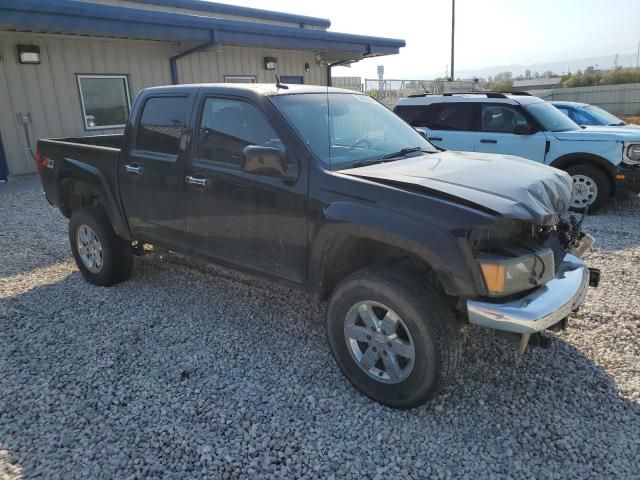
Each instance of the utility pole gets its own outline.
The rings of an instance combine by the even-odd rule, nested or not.
[[[636,68],[639,68],[640,66],[640,41],[638,42],[637,57],[636,64]]]
[[[451,72],[450,81],[454,81],[455,77],[454,76],[454,59],[455,37],[455,0],[452,0],[452,18],[451,41]]]

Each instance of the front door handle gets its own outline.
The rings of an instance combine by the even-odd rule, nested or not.
[[[483,143],[487,143],[494,144],[498,143],[497,140],[493,139],[481,139],[480,142]]]
[[[209,182],[210,183],[208,179],[200,176],[193,176],[190,175],[186,176],[186,181],[189,185],[201,187],[205,188],[209,186]]]
[[[126,164],[125,167],[126,172],[132,175],[141,175],[143,172],[143,168],[139,165],[136,163],[129,163],[131,164]]]
[[[433,141],[441,141],[444,140],[440,137],[428,137],[428,140]]]

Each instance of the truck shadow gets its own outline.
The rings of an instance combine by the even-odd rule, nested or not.
[[[239,472],[250,460],[236,449],[238,443],[258,434],[271,451],[307,452],[319,449],[317,431],[352,451],[352,457],[368,458],[362,447],[362,437],[375,438],[384,423],[393,431],[412,431],[415,445],[436,453],[443,443],[492,464],[512,465],[513,460],[543,459],[550,471],[560,471],[568,455],[587,451],[591,460],[583,462],[585,477],[596,462],[606,461],[613,450],[637,463],[637,433],[640,429],[640,406],[622,396],[614,380],[590,358],[568,343],[556,338],[550,350],[535,350],[517,360],[511,348],[482,330],[467,336],[464,364],[455,382],[428,405],[412,411],[393,411],[370,401],[351,388],[335,366],[325,341],[322,309],[300,293],[210,267],[200,268],[178,257],[156,255],[139,261],[132,280],[109,289],[88,286],[76,272],[56,282],[42,285],[0,302],[0,449],[8,450],[8,462],[22,469],[23,477],[50,476],[111,477],[176,475],[185,476],[209,466],[208,473]],[[425,455],[424,462],[455,472],[464,462],[457,457]],[[405,449],[391,445],[382,454],[415,464]],[[357,419],[358,428],[346,426],[345,419]]]

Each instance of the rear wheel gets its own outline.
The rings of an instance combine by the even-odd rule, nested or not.
[[[69,225],[69,240],[75,261],[84,278],[92,284],[103,286],[109,286],[126,280],[131,274],[133,266],[133,259],[131,243],[117,236],[114,232],[108,217],[102,208],[97,206],[78,209],[74,211],[71,217]]]
[[[581,212],[588,208],[589,212],[595,212],[604,206],[611,196],[611,186],[609,180],[604,172],[597,168],[589,165],[576,165],[568,168],[567,171],[572,178],[573,182],[573,191],[571,205],[571,210]]]
[[[373,268],[355,273],[341,282],[331,295],[327,311],[327,336],[333,354],[343,373],[352,384],[372,399],[394,408],[413,408],[431,399],[450,378],[457,367],[461,356],[461,337],[453,310],[437,290],[418,276],[404,270]]]

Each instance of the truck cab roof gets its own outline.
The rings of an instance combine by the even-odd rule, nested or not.
[[[175,85],[167,86],[151,87],[143,90],[146,94],[161,93],[168,93],[189,92],[198,90],[202,88],[212,89],[228,93],[240,93],[242,92],[265,96],[280,95],[303,94],[334,93],[346,93],[364,95],[364,94],[352,90],[330,87],[309,85],[283,84],[279,87],[272,83],[205,83],[201,84]]]

